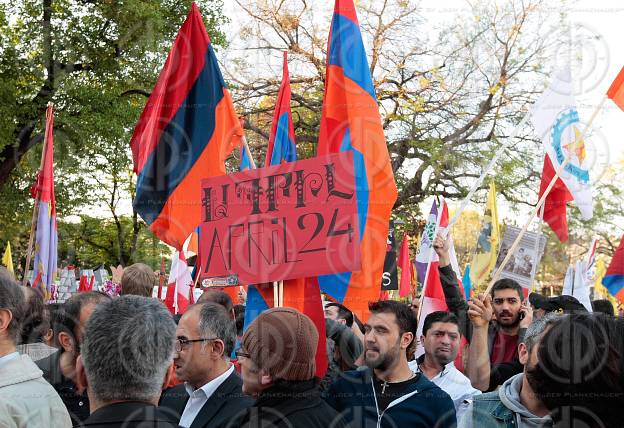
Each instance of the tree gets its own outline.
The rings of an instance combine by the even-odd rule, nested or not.
[[[39,166],[40,150],[34,150],[43,140],[44,114],[48,102],[55,103],[55,163],[57,207],[60,218],[87,210],[91,217],[113,217],[117,239],[113,246],[121,264],[132,262],[143,224],[134,212],[130,212],[130,225],[118,212],[119,200],[128,205],[132,183],[128,143],[134,126],[153,86],[175,36],[190,8],[191,0],[150,2],[135,0],[120,2],[96,2],[84,0],[25,0],[20,2],[0,4],[0,93],[0,181],[3,197],[0,215],[9,226],[2,233],[4,239],[13,238],[19,245],[28,233],[32,203],[27,193]],[[213,45],[224,44],[225,39],[218,26],[223,22],[221,0],[199,0],[199,5]],[[67,222],[60,222],[61,234]],[[94,201],[105,200],[102,207]]]
[[[463,198],[483,167],[525,113],[540,91],[526,82],[542,82],[549,46],[557,45],[549,35],[552,29],[537,1],[507,3],[493,7],[491,3],[477,3],[468,14],[458,15],[456,23],[440,31],[437,41],[413,30],[424,21],[416,2],[400,0],[359,1],[358,13],[366,45],[399,194],[394,214],[412,222],[419,213],[419,204],[432,194],[454,199]],[[293,116],[300,155],[314,153],[319,124],[325,73],[326,43],[330,19],[328,13],[320,19],[306,2],[263,1],[256,2],[237,0],[250,17],[240,32],[242,42],[248,47],[225,74],[234,84],[234,98],[240,111],[244,111],[246,129],[250,130],[250,140],[255,153],[262,152],[266,144],[267,130],[279,81],[273,73],[262,73],[264,64],[271,71],[271,58],[278,58],[281,50],[288,49],[296,70],[291,70],[291,82],[293,86]],[[528,127],[520,130],[518,138],[496,168],[496,183],[500,193],[508,200],[518,204],[528,204],[527,192],[535,192],[538,187],[540,153],[537,139]],[[253,51],[261,51],[263,57],[250,56]]]

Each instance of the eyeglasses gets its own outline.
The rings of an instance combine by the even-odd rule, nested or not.
[[[239,350],[235,352],[236,357],[239,358],[243,357],[244,358],[250,358],[251,356],[250,354]]]
[[[207,338],[193,339],[177,338],[175,344],[175,350],[176,352],[180,352],[184,346],[191,343],[198,342],[202,342],[218,340],[218,338],[214,337],[216,338]]]

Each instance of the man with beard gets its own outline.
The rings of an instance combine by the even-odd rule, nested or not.
[[[381,428],[402,426],[409,427],[454,427],[456,422],[454,404],[448,395],[421,373],[413,373],[408,364],[406,350],[415,338],[417,326],[416,318],[408,305],[394,301],[380,301],[369,304],[370,316],[365,326],[365,339],[364,346],[366,367],[362,370],[347,372],[329,388],[325,397],[326,401],[344,416],[350,425],[364,428],[375,427]]]
[[[554,314],[548,314],[529,325],[522,342],[518,346],[519,359],[524,368],[523,373],[518,374],[505,381],[499,390],[474,397],[459,423],[458,428],[479,428],[483,427],[492,428],[504,428],[512,426],[519,428],[548,428],[554,426],[548,410],[540,398],[541,391],[535,385],[533,373],[540,365],[538,354],[538,350],[546,331],[557,322],[558,316]]]
[[[95,309],[99,304],[111,299],[106,294],[95,291],[74,294],[60,308],[53,328],[56,335],[56,341],[59,345],[59,350],[48,357],[37,361],[36,364],[43,373],[44,378],[50,383],[59,394],[69,413],[74,426],[78,426],[89,417],[90,403],[86,391],[80,391],[77,385],[76,361],[79,355],[84,336],[84,330],[88,320]]]
[[[470,380],[454,367],[454,362],[459,350],[461,337],[459,331],[457,319],[454,314],[444,311],[436,311],[427,315],[424,321],[422,335],[420,341],[424,348],[425,354],[408,364],[416,373],[420,372],[450,396],[454,403],[458,420],[468,406],[466,400],[482,393],[471,385]]]
[[[539,363],[526,372],[527,381],[548,410],[557,427],[586,427],[590,428],[623,427],[622,417],[619,411],[624,405],[624,320],[603,314],[575,313],[562,316],[543,335],[536,352]]]
[[[489,298],[491,299],[492,321],[487,323],[485,330],[479,329],[477,338],[480,342],[482,333],[486,335],[487,347],[491,370],[491,381],[489,385],[485,377],[471,372],[471,367],[476,367],[469,358],[468,376],[475,387],[483,391],[490,390],[518,372],[503,370],[500,374],[498,369],[501,364],[517,364],[518,356],[518,345],[521,341],[525,330],[532,320],[530,308],[523,304],[524,296],[522,288],[518,282],[508,278],[504,278],[496,282],[492,288]],[[450,265],[449,248],[449,240],[437,235],[433,243],[434,248],[439,258],[439,274],[446,301],[449,311],[455,314],[459,321],[460,331],[472,345],[474,330],[468,314],[471,302],[466,302],[459,288],[457,277]]]

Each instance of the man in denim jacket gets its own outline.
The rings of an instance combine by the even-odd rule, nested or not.
[[[537,352],[541,338],[547,329],[557,321],[558,316],[554,314],[548,314],[541,318],[533,321],[527,329],[523,340],[518,347],[519,358],[524,367],[524,371],[510,378],[496,391],[481,395],[474,398],[459,423],[458,428],[545,428],[552,427],[553,423],[548,410],[538,397],[539,391],[534,391],[529,382],[526,373],[538,365]]]

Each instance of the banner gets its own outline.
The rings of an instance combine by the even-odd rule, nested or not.
[[[258,283],[361,270],[354,172],[352,152],[343,152],[310,159],[231,174],[202,180],[202,221],[200,235],[201,279],[237,275],[241,284]]]
[[[384,271],[382,275],[381,288],[382,291],[397,290],[398,288],[397,263],[396,242],[394,234],[395,225],[392,219],[389,224],[387,243],[386,255],[384,263]]]
[[[531,288],[531,277],[534,263],[536,267],[535,272],[543,254],[546,241],[546,237],[533,232],[526,232],[522,238],[519,245],[516,249],[513,256],[506,265],[501,274],[500,278],[508,278],[516,280],[519,284],[525,288]],[[513,226],[507,226],[505,232],[496,262],[496,269],[500,265],[502,261],[506,256],[510,248],[519,234],[521,229]],[[540,237],[539,248],[536,246],[538,237]],[[538,253],[534,254],[537,247]]]

